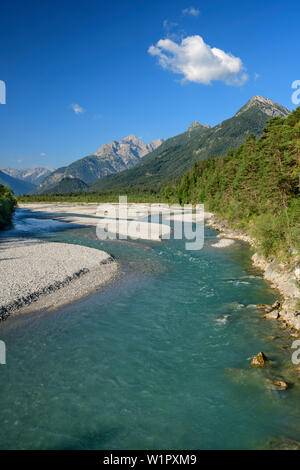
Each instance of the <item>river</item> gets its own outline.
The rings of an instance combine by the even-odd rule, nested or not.
[[[264,320],[255,307],[256,303],[272,303],[278,296],[250,264],[250,247],[238,240],[230,247],[219,249],[211,246],[218,233],[206,226],[204,248],[199,251],[186,251],[182,240],[168,240],[161,243],[154,242],[98,241],[94,228],[76,228],[43,219],[43,214],[33,215],[26,211],[18,211],[15,229],[5,233],[5,236],[38,236],[48,240],[79,244],[104,250],[116,256],[121,266],[120,276],[112,283],[86,298],[54,311],[12,316],[0,325],[0,339],[6,342],[8,364],[0,366],[0,449],[252,449],[265,447],[267,439],[284,436],[300,440],[299,387],[294,387],[285,392],[272,391],[267,385],[268,371],[252,369],[249,364],[252,356],[262,350],[277,363],[271,370],[278,375],[281,365],[290,362],[291,351],[287,332],[279,328],[277,322]],[[270,340],[269,335],[279,336],[277,340]]]

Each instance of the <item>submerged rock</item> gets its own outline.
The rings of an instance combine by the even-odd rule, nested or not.
[[[271,309],[272,307],[270,305],[266,304],[258,304],[255,306],[259,309]]]
[[[279,390],[285,390],[288,388],[288,384],[285,381],[281,380],[276,380],[271,383]]]
[[[256,356],[255,355],[251,361],[251,366],[254,367],[263,367],[269,363],[269,359],[267,358],[263,352],[259,352]]]
[[[272,450],[300,450],[300,442],[281,436],[279,437],[273,438],[267,441],[265,446],[264,447],[265,449]]]
[[[266,381],[267,387],[272,391],[283,391],[288,390],[286,389],[290,387],[289,386],[287,382],[281,378],[276,378],[278,379],[272,378],[267,378]]]

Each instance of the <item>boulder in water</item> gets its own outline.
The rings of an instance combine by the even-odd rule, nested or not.
[[[251,361],[251,366],[254,367],[262,367],[266,366],[269,362],[269,360],[265,355],[263,352],[259,352],[256,356],[255,355]]]

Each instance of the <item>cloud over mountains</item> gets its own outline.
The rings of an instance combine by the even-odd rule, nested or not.
[[[214,80],[222,81],[229,85],[242,85],[248,80],[248,76],[244,71],[244,66],[241,59],[216,47],[212,47],[205,43],[202,37],[198,35],[185,37],[178,43],[168,38],[159,40],[156,45],[151,45],[148,50],[149,54],[157,57],[161,67],[177,74],[183,75],[183,82],[188,81],[208,85]]]

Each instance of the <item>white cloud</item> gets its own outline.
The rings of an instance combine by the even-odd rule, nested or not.
[[[200,10],[193,7],[188,7],[190,8],[186,8],[182,10],[183,15],[193,16],[196,17],[200,14]]]
[[[81,114],[85,112],[84,108],[83,108],[78,104],[71,104],[71,108],[72,108],[75,114]]]
[[[259,77],[260,79],[260,74],[256,73],[254,74],[254,78],[255,82]]]
[[[149,54],[157,57],[161,67],[172,72],[183,75],[183,82],[187,81],[209,85],[212,80],[224,81],[227,85],[241,85],[248,80],[248,76],[244,71],[244,67],[241,59],[223,51],[223,50],[207,45],[199,35],[185,37],[179,44],[169,39],[160,39],[155,46],[151,45],[148,50]]]
[[[45,152],[41,152],[40,155],[41,157],[45,157],[47,154]]]

